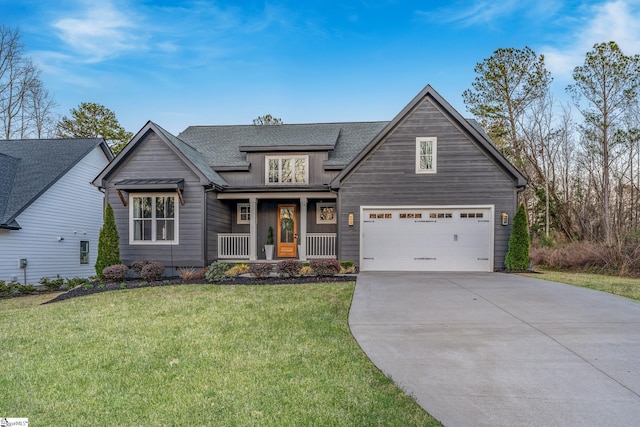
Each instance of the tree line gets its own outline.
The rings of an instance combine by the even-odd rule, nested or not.
[[[640,117],[639,113],[640,89],[640,56],[624,54],[616,42],[597,43],[586,55],[584,62],[573,69],[573,83],[564,88],[572,101],[564,105],[556,101],[551,90],[552,77],[545,65],[544,57],[531,49],[501,48],[475,67],[476,76],[471,88],[462,93],[465,105],[486,130],[503,153],[529,179],[529,185],[519,196],[526,207],[532,232],[538,243],[552,244],[558,241],[590,241],[612,246],[640,242]]]
[[[9,139],[39,139],[55,137],[65,138],[78,137],[103,137],[113,152],[117,154],[131,138],[132,134],[120,126],[114,112],[100,104],[85,102],[81,103],[77,109],[72,109],[69,117],[58,118],[55,111],[57,104],[54,98],[47,90],[41,79],[41,70],[31,59],[24,54],[24,47],[18,30],[7,26],[0,26],[0,138]]]

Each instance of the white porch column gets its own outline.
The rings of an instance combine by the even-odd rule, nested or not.
[[[300,226],[298,243],[299,247],[299,253],[298,255],[299,259],[303,261],[307,259],[306,254],[307,254],[306,245],[307,223],[307,204],[308,202],[306,197],[300,197]]]
[[[258,235],[257,230],[257,219],[258,215],[257,208],[257,197],[251,197],[249,201],[250,209],[250,227],[249,250],[249,260],[253,261],[257,260],[257,239]]]

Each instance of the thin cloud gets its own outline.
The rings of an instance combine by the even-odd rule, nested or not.
[[[595,44],[612,41],[617,43],[625,54],[630,55],[640,53],[640,28],[638,24],[640,20],[640,2],[633,0],[616,0],[595,5],[585,9],[584,15],[575,20],[572,24],[573,28],[566,40],[570,40],[566,45],[544,46],[540,50],[545,56],[546,66],[556,79],[564,81],[570,81],[574,67],[583,64],[586,53],[592,50]]]
[[[70,49],[86,62],[99,62],[107,58],[117,56],[125,52],[137,50],[141,48],[140,40],[134,34],[135,25],[131,19],[129,13],[125,14],[120,7],[116,8],[114,4],[107,2],[95,2],[89,1],[83,4],[83,9],[74,16],[60,19],[54,22],[52,26],[56,29],[60,39],[66,43]]]

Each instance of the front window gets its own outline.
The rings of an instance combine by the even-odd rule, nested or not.
[[[316,222],[319,224],[335,224],[337,219],[336,214],[336,203],[318,203],[317,205]]]
[[[435,173],[437,164],[437,137],[429,137],[425,138],[416,138],[416,173]]]
[[[299,185],[308,183],[308,156],[288,156],[278,157],[266,156],[266,175],[265,179],[267,184],[284,185]]]
[[[175,194],[160,194],[136,195],[130,195],[130,243],[177,243],[178,239],[177,207]]]
[[[237,206],[237,223],[240,224],[249,224],[250,222],[250,204],[246,203],[239,203]]]

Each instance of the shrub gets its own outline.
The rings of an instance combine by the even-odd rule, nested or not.
[[[352,261],[341,261],[340,264],[341,268],[340,273],[343,274],[348,274],[355,273],[356,271],[355,263]]]
[[[131,264],[131,268],[136,274],[141,275],[142,270],[147,264],[151,263],[151,261],[145,260],[137,260],[139,261],[135,261]]]
[[[75,277],[73,278],[67,278],[65,284],[67,289],[69,290],[82,285],[87,282],[87,279],[79,277]]]
[[[120,264],[109,266],[104,269],[102,273],[102,277],[107,280],[114,282],[122,281],[126,275],[129,269],[126,265]]]
[[[16,287],[17,291],[22,294],[33,294],[37,293],[37,289],[32,285],[31,284],[27,284],[23,285],[24,284],[18,284]]]
[[[529,269],[530,261],[529,257],[530,243],[526,214],[524,205],[520,205],[514,217],[511,234],[508,245],[508,250],[505,259],[505,266],[508,271],[523,271]]]
[[[187,267],[179,267],[177,270],[179,277],[184,280],[192,280],[203,279],[205,276],[206,270],[205,268]]]
[[[156,281],[160,280],[164,271],[164,266],[157,262],[148,262],[142,269],[140,275],[144,280],[149,281]]]
[[[43,285],[48,291],[56,291],[60,289],[64,284],[64,279],[60,278],[53,279],[49,279],[45,277],[44,277],[42,278],[41,278],[39,283]]]
[[[310,261],[310,266],[314,273],[319,276],[333,276],[340,272],[341,268],[340,264],[338,260],[332,259],[315,259]]]
[[[268,263],[259,263],[255,264],[251,264],[249,269],[251,274],[256,278],[261,279],[268,277],[272,270],[272,265]]]
[[[109,266],[120,264],[119,241],[119,237],[115,222],[113,210],[110,204],[107,203],[104,216],[104,224],[99,233],[98,252],[95,267],[97,277],[101,279],[104,269]]]
[[[277,265],[281,277],[295,277],[299,275],[302,268],[302,262],[296,259],[292,259],[288,260],[279,261]]]
[[[7,298],[11,297],[15,293],[17,286],[17,284],[13,282],[7,283],[4,281],[0,280],[0,298]]]
[[[312,275],[313,273],[313,272],[312,268],[308,265],[303,265],[300,271],[300,275],[304,275],[302,276],[308,275]]]
[[[222,262],[212,262],[209,266],[207,271],[205,275],[206,279],[210,282],[220,282],[228,279],[230,277],[226,273],[230,268],[230,264]]]
[[[249,264],[243,263],[238,263],[240,264],[236,264],[226,271],[227,276],[234,277],[243,274],[249,273]]]

